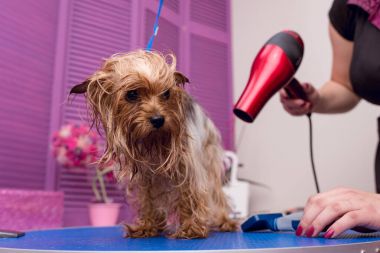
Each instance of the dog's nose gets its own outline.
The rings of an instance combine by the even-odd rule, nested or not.
[[[154,128],[158,129],[158,128],[162,127],[165,121],[164,117],[160,115],[155,115],[150,118],[150,121]]]

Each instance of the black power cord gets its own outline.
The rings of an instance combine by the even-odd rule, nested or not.
[[[316,173],[315,165],[314,161],[313,144],[313,133],[312,122],[311,113],[309,113],[307,114],[309,125],[309,142],[310,158],[313,175],[316,189],[317,193],[320,193],[320,190],[318,181]]]
[[[289,98],[293,98],[294,99],[296,98],[301,99],[305,101],[310,102],[302,86],[296,78],[292,78],[291,80],[284,89]],[[320,193],[320,191],[314,163],[313,144],[313,137],[312,124],[311,113],[310,111],[307,115],[309,123],[309,137],[310,157],[313,174],[315,184],[317,193]]]

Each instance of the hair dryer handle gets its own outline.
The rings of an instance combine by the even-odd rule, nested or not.
[[[298,98],[309,102],[308,98],[303,88],[299,82],[296,78],[294,78],[285,86],[285,90],[289,98]]]

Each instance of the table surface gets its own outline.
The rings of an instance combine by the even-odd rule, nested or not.
[[[25,236],[18,238],[0,238],[0,252],[103,252],[111,252],[115,251],[122,252],[191,252],[197,251],[212,252],[344,252],[352,252],[359,253],[363,248],[367,252],[375,252],[377,247],[380,247],[380,233],[366,234],[348,233],[337,239],[312,238],[298,237],[294,235],[294,232],[278,232],[274,233],[269,231],[242,233],[243,232],[223,233],[211,233],[207,239],[180,240],[170,239],[163,237],[159,237],[139,239],[129,239],[123,238],[123,229],[118,226],[113,227],[86,227],[51,230],[35,231],[27,232]]]

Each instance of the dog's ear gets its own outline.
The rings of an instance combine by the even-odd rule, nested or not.
[[[181,85],[184,86],[186,82],[187,83],[190,83],[189,79],[183,74],[177,71],[174,74],[176,84],[179,86]]]
[[[89,83],[90,83],[90,80],[88,79],[84,81],[83,82],[72,87],[70,91],[70,94],[82,94],[87,92],[87,88]]]

